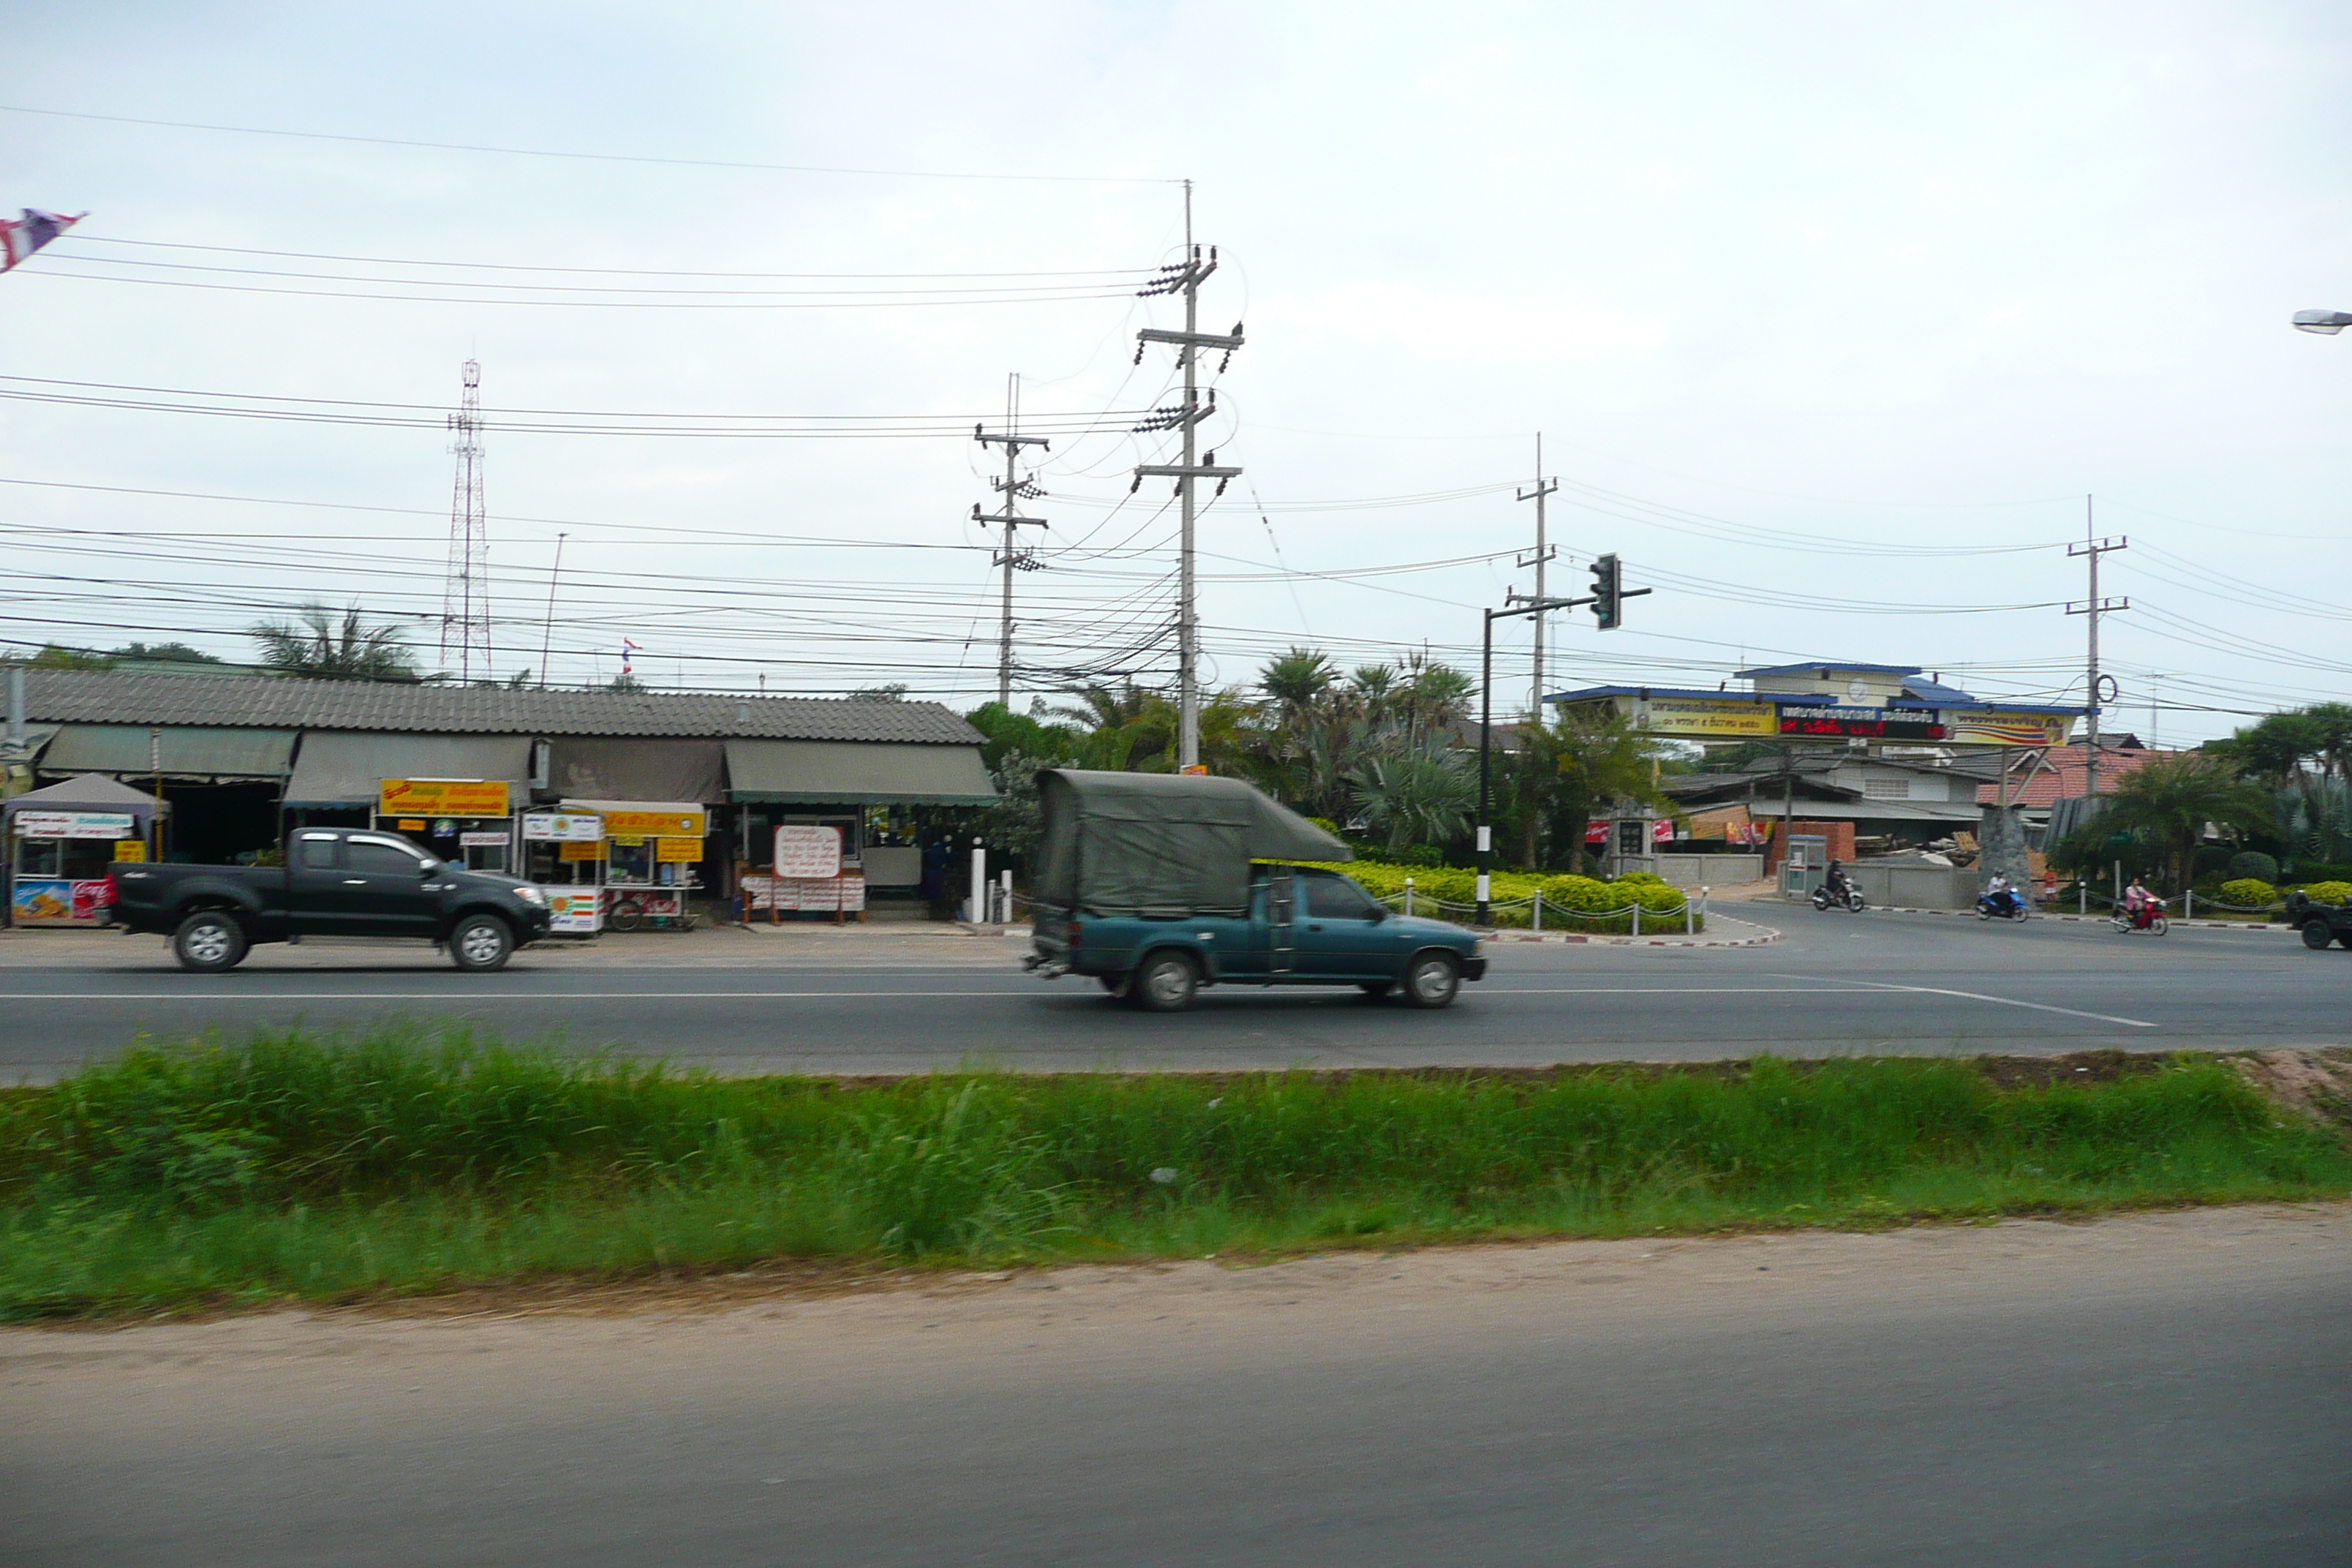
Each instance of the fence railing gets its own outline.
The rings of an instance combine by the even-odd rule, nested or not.
[[[1706,919],[1710,889],[1702,888],[1696,901],[1685,891],[1679,904],[1668,909],[1647,908],[1637,900],[1606,910],[1574,910],[1545,900],[1540,889],[1527,898],[1488,900],[1489,924],[1500,924],[1493,917],[1527,910],[1532,931],[1541,934],[1547,916],[1556,922],[1582,921],[1590,924],[1624,920],[1629,922],[1631,934],[1642,935],[1644,921],[1650,921],[1652,931],[1670,930],[1679,921],[1685,934],[1695,934]],[[1474,926],[1477,911],[1475,903],[1460,903],[1418,892],[1411,877],[1401,892],[1381,897],[1380,900],[1410,916],[1437,911],[1432,917]]]

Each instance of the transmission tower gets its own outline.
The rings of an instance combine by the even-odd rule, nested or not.
[[[1222,349],[1226,363],[1244,341],[1241,322],[1228,335],[1198,331],[1198,289],[1218,266],[1215,247],[1210,247],[1204,259],[1200,247],[1192,242],[1192,182],[1185,181],[1185,244],[1182,260],[1164,266],[1139,296],[1182,293],[1186,321],[1181,332],[1146,328],[1139,331],[1138,364],[1147,344],[1157,342],[1175,346],[1183,383],[1181,405],[1160,410],[1135,428],[1137,433],[1181,429],[1182,445],[1181,464],[1143,464],[1135,468],[1137,488],[1146,477],[1174,478],[1181,504],[1179,613],[1180,766],[1191,772],[1199,766],[1198,620],[1195,584],[1195,483],[1202,478],[1218,479],[1218,494],[1241,468],[1217,465],[1213,450],[1203,463],[1197,451],[1197,426],[1215,411],[1213,395],[1205,406],[1199,400],[1197,361],[1202,348]]]
[[[1003,498],[1000,510],[985,515],[977,502],[973,504],[972,521],[1001,525],[1004,531],[1003,544],[992,560],[1003,572],[998,702],[1009,710],[1012,693],[1013,620],[1013,573],[1041,568],[1034,551],[1018,547],[1016,531],[1020,526],[1047,527],[1044,519],[1018,515],[1018,500],[1042,499],[1046,493],[1034,479],[1018,477],[1016,464],[1022,447],[1033,446],[1050,450],[1047,438],[1018,435],[1014,384],[1009,381],[1007,427],[1003,435],[988,435],[982,426],[975,426],[974,439],[983,446],[1001,445],[1004,447],[1005,477],[990,481]]]
[[[460,410],[447,417],[448,427],[457,437],[451,448],[457,460],[439,652],[445,668],[452,664],[461,683],[494,679],[488,595],[488,541],[481,461],[478,363],[469,359],[464,365]]]

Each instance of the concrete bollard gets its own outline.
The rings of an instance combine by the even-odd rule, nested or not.
[[[1414,914],[1414,879],[1407,877],[1404,883],[1404,913],[1408,916]]]

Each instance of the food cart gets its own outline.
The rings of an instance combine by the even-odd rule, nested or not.
[[[703,885],[699,873],[709,826],[708,811],[700,803],[566,799],[551,811],[527,813],[521,819],[528,856],[526,873],[547,890],[551,905],[562,896],[564,904],[556,929],[567,930],[566,918],[584,922],[589,905],[595,909],[595,923],[584,929],[633,930],[646,922],[682,927],[688,923],[689,897]]]
[[[168,806],[152,796],[100,775],[90,773],[6,800],[9,921],[21,926],[92,926],[105,923],[107,879],[115,863],[146,859],[152,826]]]
[[[514,837],[520,848],[520,873],[543,889],[553,918],[551,930],[558,935],[592,936],[603,926],[604,824],[595,814],[557,810],[530,810],[517,816]]]

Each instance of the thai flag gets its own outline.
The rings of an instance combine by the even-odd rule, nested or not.
[[[23,209],[20,220],[0,220],[0,272],[13,268],[88,215],[66,216],[36,209]]]
[[[641,651],[640,646],[625,637],[623,644],[622,659],[622,674],[625,676],[633,674],[631,659],[635,652]]]

